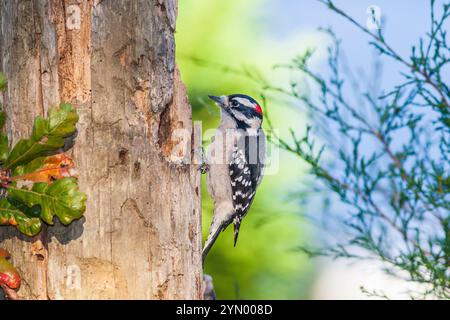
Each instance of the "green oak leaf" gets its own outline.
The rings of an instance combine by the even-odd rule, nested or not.
[[[42,220],[48,224],[53,224],[53,218],[55,214],[64,225],[68,225],[74,220],[79,219],[83,214],[85,210],[86,195],[78,190],[78,186],[75,178],[64,178],[55,181],[51,184],[43,183],[35,183],[31,189],[17,187],[12,185],[8,186],[8,197],[21,202],[29,207],[40,206],[41,212],[40,216]]]
[[[24,165],[18,166],[12,171],[12,176],[20,176],[34,172],[41,168],[43,166],[44,162],[47,157],[38,157]]]
[[[8,199],[4,198],[0,200],[0,225],[10,225],[14,226],[22,233],[28,236],[33,236],[37,234],[41,231],[41,220],[39,219],[40,209],[39,207],[29,208],[17,202],[12,201],[11,203]],[[11,204],[14,203],[15,205]]]
[[[59,107],[56,107],[49,110],[47,119],[40,117],[36,117],[30,139],[22,139],[13,148],[6,160],[3,167],[6,169],[13,169],[16,167],[27,163],[38,157],[48,156],[56,153],[59,148],[64,147],[65,139],[75,133],[76,129],[75,125],[79,119],[75,109],[69,104],[62,103]]]

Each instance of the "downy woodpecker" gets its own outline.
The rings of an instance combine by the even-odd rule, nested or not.
[[[208,149],[207,162],[207,189],[214,202],[214,211],[209,233],[202,253],[203,261],[220,233],[226,229],[232,221],[234,225],[234,246],[237,240],[241,223],[255,197],[256,190],[262,179],[265,151],[265,135],[261,127],[263,116],[261,107],[253,98],[242,94],[235,94],[227,96],[209,96],[221,109],[221,121]]]

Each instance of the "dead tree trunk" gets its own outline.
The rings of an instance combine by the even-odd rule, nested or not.
[[[175,64],[174,36],[176,15],[176,0],[98,0],[92,1],[70,0],[0,0],[0,69],[10,81],[2,99],[8,118],[7,129],[12,142],[29,133],[35,116],[45,114],[48,108],[62,101],[70,102],[77,108],[80,118],[75,146],[71,152],[78,168],[80,189],[88,195],[87,209],[84,218],[67,227],[57,224],[48,227],[35,238],[27,239],[11,228],[0,228],[0,245],[10,251],[24,281],[18,296],[28,299],[198,299],[202,293],[200,200],[199,176],[195,167],[185,163],[191,160],[192,132],[191,110]],[[177,130],[177,139],[172,137]]]

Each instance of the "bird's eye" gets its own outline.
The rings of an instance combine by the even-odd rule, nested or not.
[[[231,106],[233,107],[237,107],[238,106],[238,102],[234,100],[231,101]]]

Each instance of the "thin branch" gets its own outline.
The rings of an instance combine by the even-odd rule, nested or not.
[[[390,56],[397,60],[407,67],[411,70],[418,73],[422,75],[425,80],[425,82],[432,86],[436,90],[440,96],[444,105],[448,108],[450,108],[450,105],[445,95],[439,86],[432,80],[430,76],[425,69],[423,70],[415,65],[410,63],[400,56],[389,44],[385,42],[384,38],[379,33],[378,35],[371,32],[342,10],[334,5],[333,1],[329,0],[315,0],[328,6],[329,8],[345,18],[362,31],[367,34],[377,42],[381,44]]]

